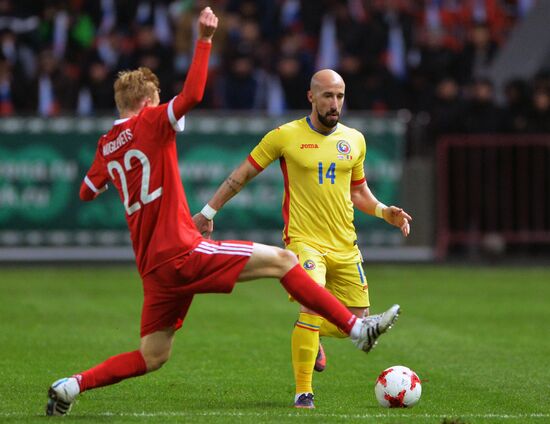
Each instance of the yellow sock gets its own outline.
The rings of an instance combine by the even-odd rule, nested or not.
[[[340,329],[329,321],[323,319],[320,329],[320,336],[323,336],[339,338],[345,338],[349,336]]]
[[[312,384],[312,377],[315,361],[319,347],[319,329],[323,319],[321,316],[304,313],[300,313],[292,334],[291,342],[292,360],[296,385],[296,393],[313,393]]]

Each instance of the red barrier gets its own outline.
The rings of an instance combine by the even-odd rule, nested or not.
[[[444,259],[452,246],[463,245],[478,247],[492,243],[496,249],[509,243],[520,244],[550,243],[550,135],[461,135],[441,137],[437,146],[437,242],[436,251],[439,259]]]

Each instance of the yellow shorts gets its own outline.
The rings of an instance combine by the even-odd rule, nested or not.
[[[362,259],[358,249],[344,256],[333,253],[322,253],[302,242],[294,242],[285,247],[296,254],[301,265],[304,269],[319,285],[323,286],[339,299],[342,303],[348,307],[366,308],[370,306],[367,280],[362,265]]]

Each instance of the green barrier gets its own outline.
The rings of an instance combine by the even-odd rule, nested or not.
[[[0,124],[0,247],[21,246],[127,246],[129,242],[122,205],[115,190],[111,188],[94,202],[82,203],[78,197],[80,184],[93,158],[98,137],[111,126],[112,120],[94,120],[60,119],[51,121],[15,119],[5,119]],[[242,161],[266,132],[285,121],[262,118],[227,118],[197,117],[189,120],[186,132],[178,137],[179,165],[190,208],[193,213],[199,211],[227,175]],[[232,200],[215,219],[215,238],[243,238],[263,242],[281,244],[282,217],[281,206],[283,186],[281,173],[277,163],[273,163]],[[378,198],[388,204],[399,204],[404,144],[404,124],[398,118],[370,119],[352,117],[344,122],[364,132],[367,138],[366,172],[369,185]],[[375,245],[395,245],[402,242],[399,233],[379,220],[356,212],[356,224],[360,242]]]

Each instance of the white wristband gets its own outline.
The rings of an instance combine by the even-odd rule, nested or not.
[[[203,208],[201,211],[201,212],[205,218],[209,220],[213,220],[213,219],[217,212],[218,211],[214,209],[207,203]]]
[[[380,202],[376,205],[375,210],[375,216],[379,218],[384,218],[383,213],[384,209],[388,206]]]

